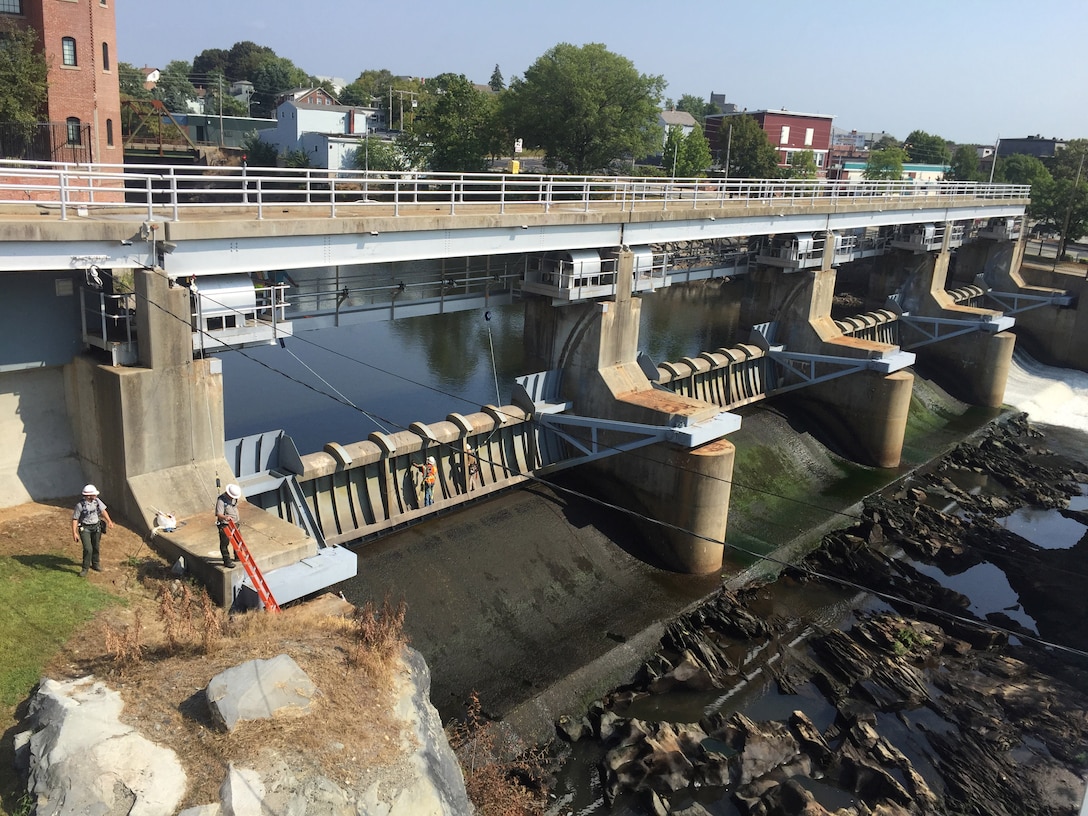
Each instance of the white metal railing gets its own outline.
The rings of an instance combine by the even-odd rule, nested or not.
[[[151,219],[181,220],[211,210],[253,214],[262,219],[269,209],[313,210],[313,217],[355,216],[372,209],[395,215],[441,212],[450,215],[485,210],[516,214],[604,210],[681,209],[766,206],[787,207],[844,202],[885,201],[892,197],[937,207],[963,202],[1028,200],[1031,186],[969,182],[835,181],[746,179],[688,179],[594,176],[427,173],[233,167],[79,164],[0,160],[0,205],[55,205],[62,219],[93,209],[130,210]]]

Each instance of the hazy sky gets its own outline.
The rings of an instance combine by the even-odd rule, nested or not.
[[[225,48],[245,39],[269,47],[311,74],[354,80],[363,69],[387,68],[395,74],[426,77],[445,72],[463,73],[472,81],[486,84],[496,63],[508,82],[555,44],[598,42],[631,60],[640,72],[665,77],[667,98],[722,93],[739,107],[833,114],[838,128],[888,132],[901,139],[916,128],[959,142],[991,143],[1000,136],[1088,137],[1088,60],[1081,45],[1088,18],[1088,0],[832,0],[816,3],[793,0],[539,0],[534,3],[478,0],[115,0],[119,61],[162,67],[172,60],[192,61],[205,48]]]

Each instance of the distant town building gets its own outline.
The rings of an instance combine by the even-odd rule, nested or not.
[[[38,158],[60,161],[89,161],[122,164],[123,156],[120,122],[120,99],[117,69],[116,27],[113,2],[58,2],[54,0],[7,0],[0,4],[0,17],[20,27],[34,30],[48,65],[48,96],[46,104],[49,137]]]
[[[949,165],[938,164],[904,163],[901,180],[921,183],[941,181],[951,169]],[[829,178],[855,183],[864,180],[864,173],[867,166],[867,161],[853,160],[846,160],[829,171]]]
[[[1036,135],[1022,138],[1002,138],[998,145],[998,157],[1004,157],[1019,154],[1027,155],[1042,159],[1051,158],[1066,147],[1066,141],[1055,138],[1046,138]]]
[[[737,106],[733,103],[726,102],[726,95],[711,92],[709,102],[717,108],[718,112],[725,114],[737,112]]]
[[[783,109],[775,111],[768,110],[746,111],[706,116],[704,132],[713,152],[718,156],[718,161],[724,160],[724,143],[720,142],[720,133],[725,133],[730,121],[734,117],[745,115],[751,116],[766,133],[770,142],[778,151],[780,168],[789,166],[795,154],[806,150],[812,152],[820,175],[825,175],[831,144],[831,136],[833,115],[799,113]]]
[[[667,139],[669,130],[674,127],[680,128],[682,136],[686,137],[698,127],[698,122],[691,114],[685,111],[669,110],[663,110],[659,112],[658,124],[663,128],[663,145]]]
[[[276,129],[261,133],[261,139],[275,146],[279,152],[303,151],[309,159],[311,166],[336,170],[353,168],[352,160],[357,149],[362,146],[372,129],[371,119],[379,114],[377,109],[326,103],[320,94],[311,98],[319,101],[303,102],[286,97],[276,108]]]

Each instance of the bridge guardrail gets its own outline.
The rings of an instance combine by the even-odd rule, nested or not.
[[[649,208],[672,210],[735,206],[796,206],[821,201],[862,203],[892,197],[939,206],[963,201],[1028,199],[1031,186],[958,182],[782,180],[759,179],[661,178],[473,173],[399,173],[278,168],[81,164],[0,160],[0,205],[55,205],[63,220],[84,209],[117,208],[175,221],[213,209],[265,217],[270,206],[312,209],[316,217],[333,218],[378,209],[396,216],[407,214],[467,214],[481,207],[505,213],[587,212],[604,209],[623,212]]]

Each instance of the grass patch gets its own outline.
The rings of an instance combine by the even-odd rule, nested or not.
[[[79,565],[60,552],[53,554],[0,555],[0,584],[3,588],[4,603],[0,605],[0,654],[4,655],[0,670],[0,705],[11,707],[24,700],[39,680],[44,666],[76,629],[101,609],[119,599],[78,576]]]

